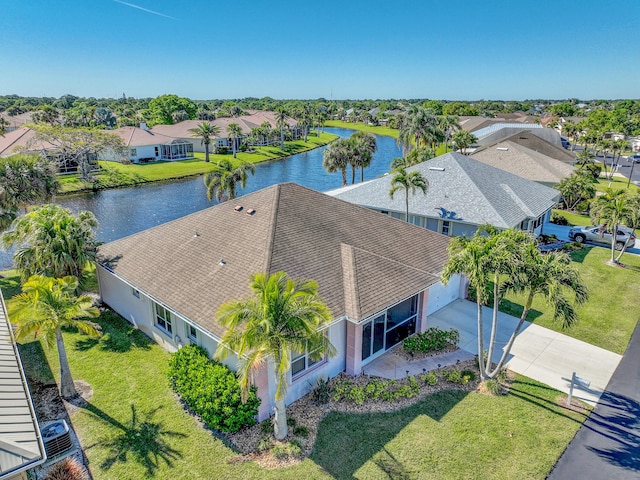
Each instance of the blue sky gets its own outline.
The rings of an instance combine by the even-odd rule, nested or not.
[[[4,1],[0,21],[0,94],[59,97],[64,94],[100,97],[152,97],[169,92],[195,99],[258,97],[358,99],[369,98],[493,99],[640,98],[640,0],[537,0],[533,1],[507,0],[338,1],[186,0],[54,0]]]

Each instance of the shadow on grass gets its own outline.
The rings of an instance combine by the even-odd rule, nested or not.
[[[153,477],[162,462],[172,468],[173,461],[182,457],[182,453],[169,445],[167,440],[171,438],[186,438],[187,434],[165,430],[161,422],[154,420],[154,416],[162,409],[162,405],[140,416],[134,404],[131,405],[131,419],[125,424],[121,423],[91,404],[87,404],[83,408],[101,420],[117,428],[118,432],[114,435],[110,434],[105,439],[87,447],[87,449],[97,446],[107,449],[108,455],[100,464],[101,469],[108,470],[117,463],[125,463],[132,460],[145,467],[147,477]]]
[[[586,246],[585,247],[579,250],[573,251],[570,255],[572,261],[578,263],[583,263],[585,259],[594,247],[590,247]]]
[[[75,346],[75,350],[80,351],[86,351],[98,346],[102,350],[117,353],[122,353],[127,352],[133,349],[142,349],[147,350],[151,347],[152,341],[141,331],[137,329],[111,310],[105,310],[101,314],[97,322],[101,326],[103,334],[100,338],[85,337],[76,341]]]
[[[406,466],[385,450],[385,446],[403,429],[422,414],[438,421],[468,395],[468,391],[458,390],[446,390],[434,394],[412,406],[394,412],[357,414],[352,413],[332,412],[323,419],[318,428],[318,434],[310,459],[323,468],[326,472],[339,479],[352,479],[363,464],[372,459],[391,478],[407,478]]]
[[[499,307],[499,311],[506,314],[519,318],[521,317],[524,307],[517,303],[504,298],[500,300]],[[534,322],[538,318],[543,315],[543,312],[532,308],[528,312],[526,320],[530,322]]]
[[[34,380],[45,385],[57,384],[42,346],[42,342],[34,340],[27,343],[18,343],[18,348],[25,374],[29,380]]]

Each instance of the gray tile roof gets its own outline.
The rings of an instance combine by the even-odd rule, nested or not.
[[[9,477],[34,466],[45,460],[44,448],[40,440],[39,428],[20,361],[18,352],[12,334],[1,292],[0,293],[0,479]]]
[[[474,136],[480,140],[501,130],[506,129],[515,129],[519,130],[530,129],[542,129],[543,127],[538,124],[534,124],[512,123],[505,122],[501,123],[496,123],[477,130],[473,132]]]
[[[292,183],[286,183],[267,188],[116,241],[100,246],[100,262],[126,281],[165,304],[172,310],[197,323],[219,337],[224,330],[212,319],[219,305],[229,300],[247,297],[250,293],[248,282],[251,273],[285,271],[291,278],[316,280],[320,287],[319,292],[337,319],[346,315],[355,320],[361,320],[440,281],[438,276],[446,259],[449,238]],[[237,205],[244,207],[240,212],[233,209]],[[250,209],[255,209],[253,216],[245,213]]]
[[[495,144],[485,149],[477,150],[472,154],[471,158],[514,174],[526,179],[542,183],[556,184],[574,172],[573,166],[509,140]]]
[[[508,228],[518,226],[523,220],[541,215],[557,201],[560,192],[460,154],[453,152],[438,157],[408,169],[418,171],[429,181],[428,193],[424,195],[419,191],[409,197],[409,209],[410,213],[433,218],[442,218],[446,216],[455,221],[479,225],[485,223],[489,223],[499,228]],[[404,192],[398,192],[392,200],[389,196],[392,174],[366,182],[326,193],[352,203],[380,210],[405,213],[405,199]]]

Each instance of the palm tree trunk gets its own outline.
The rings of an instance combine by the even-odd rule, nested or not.
[[[527,300],[524,307],[523,312],[517,325],[509,340],[504,348],[503,353],[495,369],[489,373],[488,378],[495,378],[502,368],[517,336],[524,323],[532,304],[535,293],[531,291]]]
[[[364,166],[361,166],[361,183],[364,182]]]
[[[497,330],[499,298],[498,294],[499,288],[498,281],[499,283],[499,277],[497,273],[494,276],[494,285],[492,322],[491,331],[490,341],[488,353],[487,363],[486,370],[488,373],[491,369],[492,361],[493,356]]]
[[[406,222],[409,222],[409,196],[408,189],[407,187],[405,196],[406,212],[406,216],[405,218]]]
[[[284,126],[281,126],[281,150],[285,151],[284,150]]]
[[[353,165],[351,165],[352,171],[352,186],[355,182],[355,177],[356,167]]]
[[[205,162],[210,162],[209,153],[209,143],[205,143]]]
[[[341,169],[343,186],[347,186],[348,185],[346,173],[347,170],[345,166],[344,168]]]
[[[288,432],[288,428],[286,414],[286,407],[284,398],[280,400],[276,399],[274,411],[275,411],[274,422],[274,435],[277,440],[282,440],[287,437]]]
[[[476,291],[477,315],[478,344],[478,361],[480,373],[480,379],[485,381],[486,375],[484,361],[484,339],[483,332],[482,309],[482,305],[479,299],[479,293],[480,292]]]
[[[61,330],[59,328],[56,332],[56,341],[60,367],[60,392],[62,397],[66,399],[77,396],[70,369]]]

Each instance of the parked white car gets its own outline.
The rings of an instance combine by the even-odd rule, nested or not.
[[[611,246],[613,239],[612,233],[604,229],[602,225],[598,226],[586,227],[575,227],[570,229],[568,234],[569,239],[583,244],[586,241],[598,244]],[[617,232],[615,249],[621,251],[629,237],[627,248],[633,248],[635,245],[636,236],[630,228],[623,226],[619,226]]]

